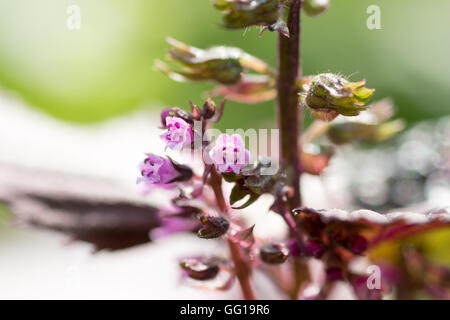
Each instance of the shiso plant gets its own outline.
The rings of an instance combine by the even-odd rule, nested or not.
[[[227,248],[228,256],[199,255],[181,258],[179,264],[181,273],[201,287],[226,290],[238,282],[243,299],[259,299],[264,293],[256,291],[254,273],[258,270],[272,281],[284,296],[291,299],[328,299],[339,283],[348,286],[358,299],[413,298],[418,291],[440,299],[450,299],[450,269],[428,259],[418,247],[410,246],[404,239],[431,230],[450,226],[450,208],[436,208],[420,213],[403,209],[396,212],[377,212],[363,209],[358,210],[310,208],[303,205],[302,196],[310,191],[301,189],[300,180],[303,174],[320,175],[328,165],[337,146],[362,141],[377,142],[390,138],[404,128],[403,120],[395,119],[392,101],[387,98],[368,104],[376,90],[366,87],[366,80],[352,81],[342,75],[328,72],[303,76],[301,64],[301,12],[316,17],[328,10],[329,0],[213,0],[213,6],[223,14],[222,26],[229,29],[259,27],[261,37],[266,32],[277,32],[277,68],[237,48],[221,46],[200,49],[169,38],[168,62],[156,61],[155,68],[177,82],[208,81],[217,84],[201,107],[191,103],[189,110],[175,107],[161,111],[161,137],[167,151],[179,153],[182,159],[199,155],[200,163],[191,161],[175,161],[172,157],[148,153],[139,168],[138,184],[162,197],[168,189],[174,195],[167,199],[171,206],[156,208],[122,201],[92,200],[93,191],[80,198],[51,197],[50,193],[36,195],[37,190],[8,192],[5,201],[22,222],[66,232],[74,239],[93,243],[97,249],[124,249],[160,237],[182,232],[192,232],[206,241],[221,241]],[[241,135],[223,133],[214,138],[205,134],[222,118],[227,99],[250,105],[275,99],[279,150],[277,159],[259,158],[250,153]],[[289,230],[284,239],[275,241],[255,235],[258,222],[249,225],[243,218],[245,208],[258,205],[257,201],[262,195],[268,196],[273,200],[266,213],[258,208],[260,216],[271,212],[280,216]],[[316,120],[303,131],[303,115],[309,111]],[[277,170],[268,170],[274,163],[278,163]],[[355,171],[365,163],[354,163]],[[49,181],[47,191],[57,184]],[[71,181],[70,186],[75,189],[79,184]],[[212,101],[221,96],[220,104]]]
[[[371,285],[369,275],[352,269],[350,264],[358,257],[369,257],[374,248],[385,242],[403,238],[435,227],[448,226],[450,216],[447,209],[436,209],[425,214],[404,212],[384,214],[367,210],[348,211],[337,209],[315,209],[302,206],[302,193],[300,179],[303,173],[318,175],[326,168],[333,153],[331,149],[319,145],[324,135],[336,146],[357,141],[379,141],[389,138],[404,128],[403,120],[389,120],[393,115],[392,101],[385,99],[371,105],[367,103],[376,91],[365,86],[366,80],[352,81],[339,74],[327,73],[303,76],[301,64],[301,11],[311,16],[320,15],[329,8],[329,0],[213,0],[213,6],[223,13],[222,27],[233,29],[259,27],[262,35],[265,30],[278,32],[277,55],[277,69],[237,48],[221,46],[200,49],[169,38],[168,42],[171,46],[168,57],[178,68],[157,60],[156,68],[176,81],[213,81],[218,86],[209,93],[210,97],[223,96],[220,108],[209,98],[201,109],[192,103],[190,112],[177,108],[165,110],[161,113],[162,126],[165,131],[161,136],[168,148],[200,153],[204,163],[201,176],[167,158],[149,154],[142,164],[140,182],[179,189],[179,197],[172,199],[177,211],[171,218],[194,219],[193,229],[201,239],[217,239],[226,243],[229,254],[228,258],[199,256],[182,259],[179,264],[187,276],[201,282],[216,283],[218,289],[225,289],[236,278],[241,288],[243,299],[258,299],[252,279],[253,271],[258,268],[264,270],[284,293],[292,299],[326,299],[338,281],[346,282],[353,288],[356,296],[361,299],[380,298],[389,293],[405,298],[413,281],[399,265],[409,265],[411,259],[423,260],[419,273],[425,275],[428,271],[425,260],[420,253],[410,248],[397,263],[397,277],[387,277],[388,267],[380,267],[380,285]],[[279,169],[271,175],[264,171],[268,163],[259,158],[252,162],[241,136],[222,134],[215,139],[203,139],[194,146],[195,137],[200,137],[220,119],[227,99],[250,104],[276,99],[277,121],[279,132],[279,159],[270,159],[279,162]],[[284,241],[274,243],[255,238],[253,231],[257,225],[246,225],[238,211],[252,205],[263,194],[271,194],[274,200],[269,210],[280,215],[289,229],[289,235]],[[444,267],[433,285],[425,279],[420,280],[420,288],[433,288],[432,292],[449,293],[444,288],[448,278]],[[315,283],[310,276],[310,259],[320,260],[323,268],[321,279]],[[303,112],[311,112],[316,120],[306,131],[302,132]],[[226,281],[214,281],[221,273],[227,273]],[[232,185],[230,193],[225,187],[226,183]],[[192,203],[204,203],[201,207]]]

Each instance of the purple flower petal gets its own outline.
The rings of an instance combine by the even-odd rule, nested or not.
[[[166,143],[166,148],[177,150],[181,150],[186,147],[190,146],[190,145],[193,140],[193,134],[191,126],[187,122],[181,118],[177,117],[166,116],[164,120],[168,130],[161,135],[162,140]]]
[[[221,134],[217,139],[214,148],[210,151],[209,155],[215,166],[218,171],[222,173],[227,172],[234,172],[235,174],[239,174],[242,168],[246,166],[249,162],[250,156],[248,150],[245,149],[245,144],[243,140],[240,135],[234,134],[230,136],[226,134]]]

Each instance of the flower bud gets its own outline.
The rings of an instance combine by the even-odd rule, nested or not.
[[[216,114],[216,105],[214,101],[209,98],[205,101],[205,102],[202,109],[201,114],[204,119],[209,119],[213,118]]]
[[[317,16],[325,12],[329,7],[329,0],[305,0],[303,4],[303,8],[305,12],[308,16]]]
[[[180,266],[187,274],[191,278],[197,280],[202,280],[200,281],[209,280],[215,278],[219,272],[220,268],[218,264],[213,261],[200,258],[189,258],[181,261]]]
[[[260,249],[260,256],[262,260],[263,261],[269,264],[279,264],[284,263],[287,259],[289,255],[289,251],[285,245],[281,244],[267,244]]]
[[[182,70],[175,70],[158,60],[155,66],[157,70],[166,74],[174,80],[182,82],[189,80],[195,81],[204,80],[213,80],[221,83],[228,84],[239,82],[243,68],[234,50],[224,47],[214,47],[204,50],[189,46],[173,39],[169,38],[168,41],[173,47],[169,52],[170,58],[182,65]]]
[[[178,107],[175,107],[171,108],[163,109],[160,115],[163,128],[167,128],[167,125],[166,121],[167,117],[176,117],[181,118],[185,121],[189,123],[192,123],[192,118],[190,114],[184,110]]]
[[[156,62],[155,67],[157,70],[167,75],[174,80],[181,82],[189,80],[196,81],[205,81],[209,80],[228,85],[237,83],[241,78],[242,73],[248,69],[253,70],[257,72],[274,76],[275,72],[269,67],[267,63],[246,53],[240,49],[235,47],[215,46],[204,50],[190,46],[176,40],[169,38],[168,42],[173,47],[169,52],[170,59],[182,65],[181,70],[176,70],[172,68],[160,61]]]
[[[162,157],[149,153],[146,158],[140,166],[140,169],[142,177],[137,179],[137,183],[143,182],[151,184],[169,184],[167,183],[186,181],[192,177],[193,173],[191,169],[186,166],[181,165],[176,163],[170,159]]]
[[[203,226],[198,232],[198,237],[205,239],[210,239],[217,238],[223,235],[228,231],[230,224],[224,217],[203,216],[199,218]]]
[[[224,26],[232,29],[239,28],[243,28],[255,25],[264,26],[269,26],[277,22],[280,13],[279,2],[278,0],[215,0],[213,4],[219,10],[225,14],[223,18]]]
[[[166,143],[166,148],[177,150],[181,150],[186,147],[190,147],[193,140],[193,134],[191,126],[184,120],[181,118],[168,116],[164,119],[167,129],[168,130],[161,135],[162,140]]]
[[[329,73],[316,75],[310,84],[306,94],[302,97],[301,101],[309,107],[315,117],[321,120],[330,121],[340,114],[346,116],[355,116],[367,108],[363,106],[373,94],[375,90],[364,87],[365,79],[358,82],[350,82],[340,76]]]

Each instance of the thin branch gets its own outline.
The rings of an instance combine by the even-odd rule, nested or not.
[[[237,278],[241,287],[243,295],[246,300],[256,300],[253,289],[250,278],[251,272],[250,266],[249,266],[244,257],[241,247],[236,243],[229,239],[228,239],[227,243],[229,248],[231,258],[233,262],[234,266],[234,270]],[[226,201],[222,191],[222,178],[217,172],[214,167],[211,169],[211,173],[209,181],[210,186],[211,186],[216,197],[217,206],[223,214],[229,216],[229,207]]]

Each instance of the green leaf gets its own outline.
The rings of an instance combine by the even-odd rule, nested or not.
[[[260,196],[260,195],[254,193],[250,193],[250,196],[248,200],[243,205],[236,207],[232,207],[232,209],[243,209],[249,206],[255,202]]]
[[[232,190],[230,196],[230,204],[232,205],[241,200],[246,196],[250,194],[251,192],[250,190],[236,183]]]

